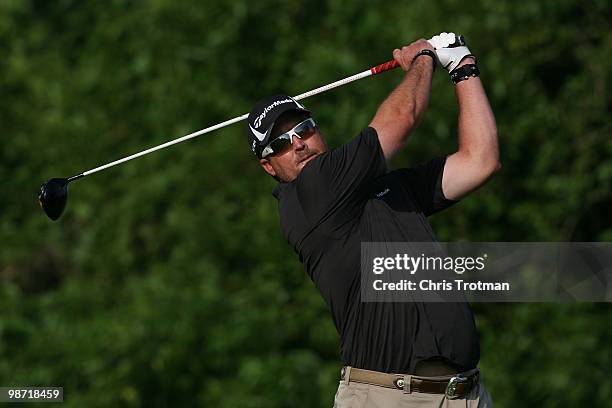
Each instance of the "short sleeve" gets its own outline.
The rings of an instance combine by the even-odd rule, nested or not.
[[[450,200],[445,197],[442,188],[442,180],[446,157],[437,157],[425,163],[423,163],[411,168],[401,169],[394,171],[409,191],[411,191],[424,214],[428,216],[447,208],[458,202],[454,200]]]
[[[325,153],[310,162],[302,171],[297,180],[297,191],[300,203],[311,222],[315,221],[331,211],[342,210],[352,212],[351,210],[356,208],[365,192],[363,187],[370,181],[386,173],[386,163],[375,129],[368,127],[348,142],[341,146]]]

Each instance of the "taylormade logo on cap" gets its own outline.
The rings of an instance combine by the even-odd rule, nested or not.
[[[261,124],[261,121],[266,117],[267,113],[275,107],[282,104],[295,102],[296,104],[298,103],[291,99],[285,99],[283,100],[275,101],[270,105],[265,108],[264,109],[262,113],[258,116],[254,122],[254,124],[255,128],[259,128]]]
[[[302,111],[309,114],[310,112],[303,106],[290,96],[285,94],[276,94],[259,100],[249,114],[246,129],[246,134],[251,150],[259,157],[265,144],[269,142],[270,135],[273,129],[275,121],[285,112],[292,110]]]
[[[248,125],[251,131],[256,137],[260,142],[264,140],[271,129],[273,127],[270,127],[266,132],[262,132],[264,133],[258,131],[249,124],[250,125]]]

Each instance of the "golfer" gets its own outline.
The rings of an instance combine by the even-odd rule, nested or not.
[[[428,41],[420,39],[392,53],[404,72],[404,78],[379,107],[370,124],[355,137],[340,147],[330,150],[311,112],[287,95],[276,95],[259,101],[248,116],[247,133],[250,146],[265,171],[280,182],[272,194],[277,198],[282,230],[326,302],[341,339],[341,357],[343,365],[334,407],[487,407],[492,405],[477,368],[480,354],[478,338],[472,313],[467,303],[360,302],[360,251],[362,242],[427,242],[437,240],[426,218],[450,206],[480,186],[500,168],[495,120],[480,79],[475,57],[454,33],[442,33]],[[437,157],[411,168],[388,171],[386,162],[402,149],[421,119],[428,104],[433,73],[437,64],[449,71],[458,102],[458,150],[446,156]]]

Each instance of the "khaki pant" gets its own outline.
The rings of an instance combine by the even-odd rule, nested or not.
[[[409,408],[416,407],[427,408],[431,407],[450,408],[492,408],[492,403],[491,398],[484,386],[481,378],[480,383],[473,387],[469,394],[464,398],[449,400],[442,394],[431,394],[415,392],[411,393],[405,393],[401,390],[392,389],[384,387],[353,382],[341,381],[334,400],[334,408]],[[419,378],[428,379],[428,377],[417,377]]]

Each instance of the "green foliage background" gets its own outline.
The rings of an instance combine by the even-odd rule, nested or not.
[[[248,111],[257,98],[276,92],[297,94],[391,59],[391,49],[445,30],[464,33],[478,57],[484,81],[498,122],[503,169],[488,185],[453,208],[431,219],[440,240],[507,241],[612,241],[612,216],[609,211],[612,182],[611,99],[612,56],[611,7],[607,0],[514,2],[489,0],[424,2],[383,1],[151,1],[0,0],[0,176],[0,385],[63,385],[67,407],[209,406],[214,407],[331,407],[340,368],[337,336],[325,306],[280,232],[272,189],[275,182],[261,171],[246,145],[241,125],[230,127],[101,173],[72,185],[67,211],[56,224],[47,220],[34,199],[39,185],[49,177],[69,176]],[[612,393],[609,370],[612,365],[612,311],[609,304],[476,304],[475,309],[482,342],[482,370],[497,407],[608,406]],[[368,124],[377,107],[402,76],[399,71],[351,84],[307,101],[332,146],[342,143]],[[436,72],[429,111],[395,166],[406,166],[456,148],[456,106],[451,84],[443,71]]]

